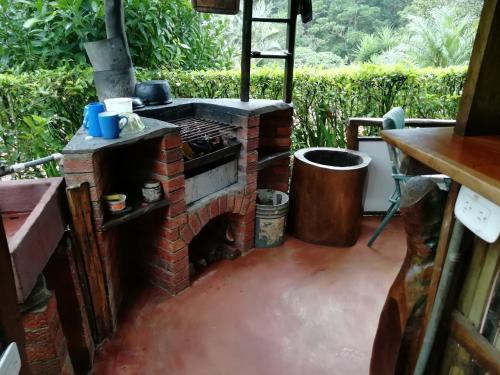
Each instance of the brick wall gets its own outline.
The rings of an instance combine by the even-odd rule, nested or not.
[[[22,314],[22,322],[24,327],[26,339],[26,351],[29,364],[33,375],[43,375],[72,374],[74,373],[70,358],[66,341],[60,321],[57,309],[57,303],[55,295],[52,296],[46,305],[36,310]]]
[[[238,165],[238,183],[228,188],[200,200],[187,207],[185,199],[185,182],[180,133],[170,133],[163,137],[120,148],[83,155],[65,155],[64,168],[68,186],[85,182],[89,182],[94,225],[105,276],[109,303],[113,321],[116,322],[117,310],[126,289],[124,283],[128,276],[123,258],[131,254],[136,258],[128,261],[131,269],[145,277],[154,285],[175,295],[189,286],[189,257],[188,246],[193,237],[212,219],[227,213],[236,237],[235,245],[244,253],[254,247],[255,203],[257,185],[288,191],[288,160],[279,161],[263,171],[257,172],[259,152],[289,151],[292,120],[292,109],[259,116],[246,117],[232,114],[228,115],[232,123],[239,125],[237,136],[242,144]],[[100,229],[105,217],[101,202],[102,195],[114,192],[124,192],[123,187],[134,187],[139,190],[146,178],[154,178],[160,181],[170,204],[168,208],[104,232]],[[140,195],[140,190],[130,193]]]
[[[260,121],[259,150],[259,155],[286,151],[290,151],[293,120],[293,109],[289,109],[278,111],[262,115]],[[258,172],[258,188],[265,188],[288,192],[290,173],[290,158],[286,158],[275,161],[270,166]]]
[[[94,353],[94,344],[89,324],[89,317],[86,309],[91,307],[85,304],[80,278],[77,272],[72,246],[69,236],[65,235],[63,239],[49,261],[43,272],[46,279],[48,288],[54,291],[57,297],[57,308],[73,366],[77,373],[83,373],[91,369],[93,363]]]

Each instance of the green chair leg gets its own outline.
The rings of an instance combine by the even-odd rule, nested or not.
[[[400,198],[397,198],[392,204],[386,213],[381,223],[373,235],[368,242],[368,246],[371,246],[383,230],[384,228],[396,213],[400,206]]]

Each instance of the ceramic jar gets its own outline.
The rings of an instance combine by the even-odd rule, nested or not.
[[[144,182],[142,189],[143,200],[148,203],[150,203],[158,201],[162,198],[163,194],[160,182],[156,180],[148,180]]]

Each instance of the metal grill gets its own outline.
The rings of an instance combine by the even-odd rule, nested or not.
[[[232,134],[239,126],[205,119],[202,119],[190,117],[191,118],[186,118],[168,121],[182,128],[181,129],[180,134],[184,143],[200,140],[209,140],[225,134]]]

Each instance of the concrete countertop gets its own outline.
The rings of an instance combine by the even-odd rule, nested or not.
[[[156,112],[162,112],[166,109],[173,109],[181,107],[187,107],[192,106],[205,107],[216,110],[223,110],[224,112],[238,115],[251,116],[257,116],[278,110],[282,110],[292,108],[293,106],[280,100],[274,100],[254,99],[247,102],[243,102],[239,99],[214,99],[192,98],[180,98],[174,99],[173,103],[166,105],[150,106],[134,111],[138,114],[148,116]]]
[[[101,137],[95,137],[88,139],[88,135],[85,129],[81,127],[62,151],[63,154],[83,154],[94,153],[101,150],[129,145],[141,141],[160,137],[171,132],[179,132],[180,128],[173,124],[166,122],[145,117],[140,117],[145,126],[145,130],[139,133],[123,135],[118,138],[109,140]]]

